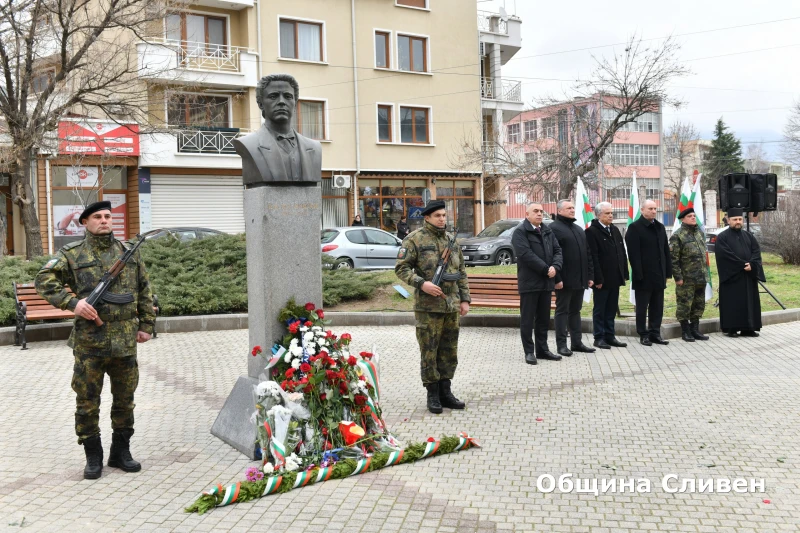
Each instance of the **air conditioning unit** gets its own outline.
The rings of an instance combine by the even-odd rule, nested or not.
[[[485,46],[483,41],[480,41],[479,44],[479,56],[482,57],[486,55],[485,52]]]
[[[349,188],[351,185],[351,175],[333,175],[332,178],[333,182],[332,187],[335,188]]]

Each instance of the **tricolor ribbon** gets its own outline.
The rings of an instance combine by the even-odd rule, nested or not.
[[[269,369],[279,362],[285,354],[287,350],[283,347],[277,345],[272,348],[273,357],[269,359],[265,371]]]
[[[276,470],[277,470],[285,464],[285,457],[286,453],[285,448],[283,444],[274,440],[270,440],[270,450],[275,462],[274,466]]]
[[[212,495],[223,492],[223,487],[220,483],[208,490],[203,492],[204,495]]]
[[[426,444],[426,448],[421,458],[426,458],[438,452],[440,444],[440,442],[437,438],[432,441],[428,441]]]
[[[297,474],[293,488],[303,487],[308,484],[312,476],[309,471],[304,471]]]
[[[377,415],[377,409],[372,399],[367,394],[367,404],[370,410],[370,415],[373,420],[380,429],[383,430],[385,429],[383,422]]]
[[[376,393],[377,400],[380,401],[380,389],[377,369],[372,361],[362,359],[362,360],[357,363],[362,369],[363,373],[366,377],[367,381],[374,389]]]
[[[225,494],[222,501],[219,505],[221,506],[225,506],[235,502],[239,495],[241,483],[239,482],[228,486],[225,490]]]
[[[315,482],[317,483],[321,482],[326,481],[331,477],[333,471],[333,467],[326,467],[318,469],[317,476]]]
[[[465,432],[461,432],[459,435],[459,443],[453,451],[459,451],[467,449],[471,447],[481,447],[477,440],[471,437]]]
[[[393,466],[398,465],[401,460],[405,451],[403,449],[391,452],[387,461],[384,467]]]
[[[356,475],[360,474],[364,472],[369,468],[371,461],[371,457],[366,457],[368,458],[363,458],[358,460],[355,470],[349,475]]]
[[[262,497],[268,495],[276,493],[281,484],[282,480],[282,476],[274,476],[267,478],[267,480],[264,492],[262,493]]]

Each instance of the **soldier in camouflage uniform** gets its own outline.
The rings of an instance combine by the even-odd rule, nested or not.
[[[425,219],[424,227],[409,234],[404,241],[398,255],[395,271],[399,279],[415,288],[415,305],[416,333],[421,355],[421,375],[423,384],[427,390],[427,406],[429,411],[435,414],[441,413],[444,407],[462,410],[466,405],[456,398],[451,391],[451,382],[457,366],[457,350],[459,331],[459,315],[464,317],[469,311],[470,297],[463,256],[457,244],[452,248],[448,267],[440,287],[431,282],[439,260],[448,245],[451,236],[446,233],[446,211],[444,202],[440,200],[431,200],[422,213]]]
[[[692,342],[696,340],[708,340],[708,337],[699,332],[699,321],[703,314],[705,307],[705,291],[708,280],[707,271],[705,238],[703,233],[697,225],[696,215],[693,208],[689,208],[682,211],[678,217],[682,222],[681,227],[673,233],[669,240],[673,270],[673,276],[676,282],[677,317],[682,327],[682,339],[687,342]]]
[[[35,280],[38,293],[57,308],[73,310],[76,316],[68,345],[72,347],[75,359],[72,386],[76,394],[75,428],[79,444],[83,444],[87,460],[83,475],[87,479],[98,479],[102,473],[103,454],[99,425],[99,410],[104,374],[108,373],[113,399],[111,414],[113,433],[108,465],[129,472],[139,471],[142,466],[131,457],[129,445],[134,429],[134,393],[138,384],[137,343],[149,340],[153,332],[155,317],[150,286],[144,264],[137,252],[107,291],[117,303],[101,302],[94,308],[85,301],[105,273],[130,245],[116,239],[112,232],[110,202],[97,202],[87,207],[78,219],[87,228],[85,240],[70,243],[61,248],[55,256],[42,267]],[[77,296],[71,296],[65,288],[67,284]],[[104,323],[98,327],[94,321],[99,316]]]

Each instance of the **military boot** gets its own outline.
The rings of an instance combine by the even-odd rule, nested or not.
[[[447,408],[460,410],[465,408],[465,403],[456,398],[451,391],[451,380],[447,379],[439,380],[439,395],[441,406]]]
[[[691,326],[688,320],[680,321],[682,333],[682,340],[689,342],[695,342],[695,339],[692,334]]]
[[[702,334],[699,330],[699,319],[695,319],[691,321],[690,331],[694,339],[705,341],[709,340],[708,336]]]
[[[119,430],[115,430],[112,437],[112,443],[107,466],[119,468],[127,472],[137,472],[141,470],[141,464],[133,459],[130,452],[130,438],[133,433],[133,429],[123,429]]]
[[[101,477],[103,466],[103,450],[100,435],[83,440],[83,444],[86,457],[86,465],[84,469],[84,479],[97,479]]]
[[[425,385],[427,392],[427,407],[430,412],[434,414],[441,414],[443,410],[440,400],[439,393],[439,382],[436,382]]]

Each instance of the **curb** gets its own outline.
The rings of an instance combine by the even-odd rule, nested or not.
[[[157,318],[157,333],[178,333],[240,329],[248,329],[248,316],[245,312],[238,314],[226,314]],[[336,327],[375,326],[415,326],[414,312],[328,312],[325,317],[333,319]],[[471,314],[461,319],[461,327],[514,328],[520,328],[520,314]],[[28,325],[26,329],[27,343],[68,339],[72,329],[72,322]],[[800,308],[761,313],[763,326],[800,321]],[[619,320],[615,322],[616,332],[619,336],[638,337],[633,320]],[[681,338],[680,323],[662,325],[662,337],[666,339]],[[712,333],[720,331],[718,318],[700,320],[700,330],[704,333]],[[14,345],[14,327],[0,328],[0,346]],[[592,319],[582,317],[582,332],[591,334],[593,330]],[[549,329],[554,329],[553,321],[551,317]]]

